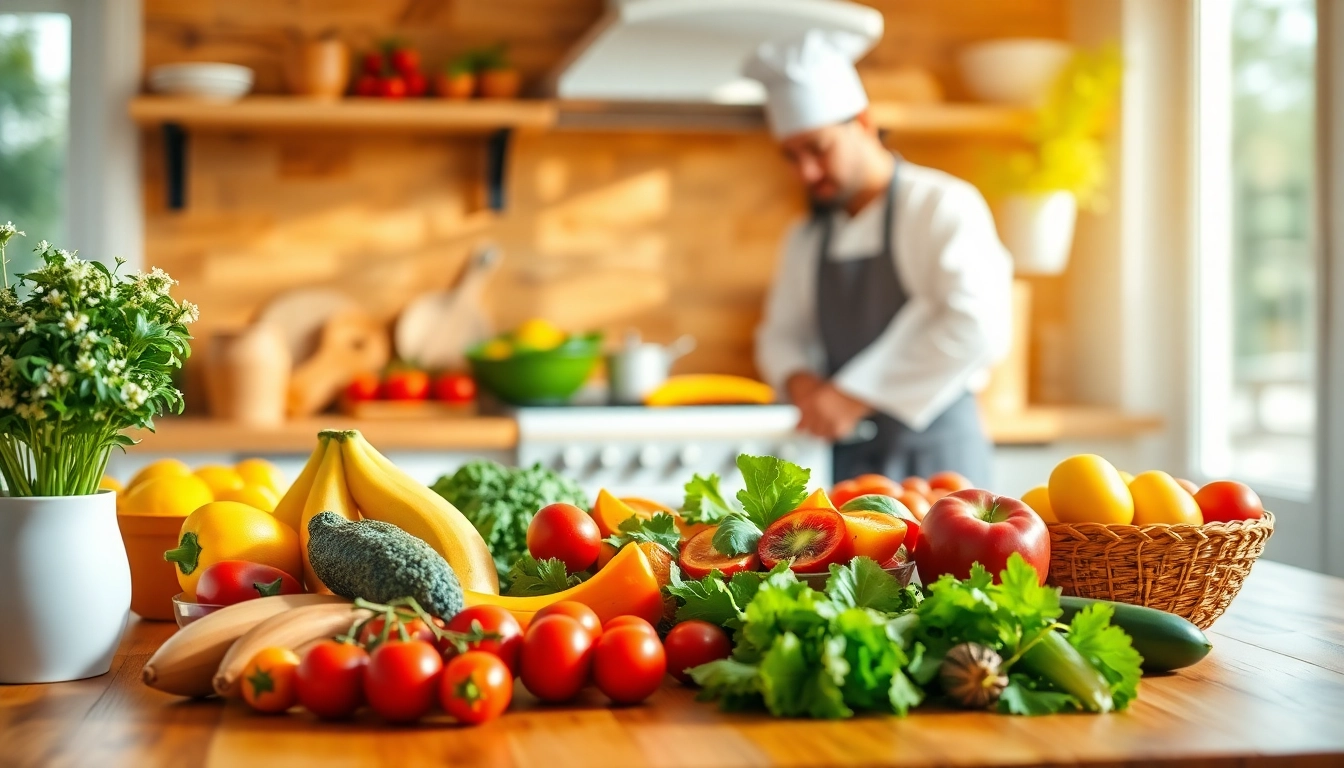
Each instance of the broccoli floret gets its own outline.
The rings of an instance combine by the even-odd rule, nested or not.
[[[352,599],[359,598],[381,603],[404,597],[413,597],[429,614],[449,620],[464,608],[463,592],[453,569],[441,555],[423,541],[390,524],[372,520],[349,521],[332,512],[323,512],[310,519],[308,552],[313,574],[335,594]]]

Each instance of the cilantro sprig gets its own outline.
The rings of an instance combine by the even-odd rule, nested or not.
[[[618,550],[627,544],[645,542],[659,545],[675,558],[679,552],[680,533],[676,526],[675,517],[665,512],[657,512],[650,519],[633,516],[621,522],[618,527],[618,533],[606,538],[604,542],[610,544]]]

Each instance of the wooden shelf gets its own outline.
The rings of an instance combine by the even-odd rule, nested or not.
[[[547,129],[555,123],[557,111],[554,102],[543,100],[483,100],[461,101],[438,99],[388,100],[369,98],[350,98],[328,101],[289,96],[250,96],[234,102],[213,102],[190,98],[146,95],[133,98],[130,104],[130,115],[138,124],[146,125],[175,124],[196,129],[315,130],[379,130],[409,132],[489,133],[503,129]]]
[[[891,102],[874,102],[870,108],[875,121],[879,128],[902,135],[947,136],[990,136],[1023,137],[1034,123],[1034,114],[1031,110],[974,103],[940,103],[918,104]]]
[[[1160,431],[1164,423],[1157,416],[1127,413],[1117,409],[1099,406],[1073,405],[1033,405],[1022,411],[1009,413],[989,411],[984,412],[987,430],[997,445],[1046,444],[1066,440],[1131,438]]]
[[[266,453],[310,453],[315,447],[317,433],[324,429],[359,429],[370,442],[382,450],[511,450],[517,443],[517,423],[510,417],[474,417],[433,419],[417,421],[397,420],[378,421],[338,416],[294,420],[273,428],[254,427],[231,422],[199,417],[164,418],[157,421],[157,432],[133,431],[130,436],[142,442],[129,451],[170,454],[197,452]]]

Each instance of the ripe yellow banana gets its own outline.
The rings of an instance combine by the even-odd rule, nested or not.
[[[312,490],[319,466],[330,440],[319,434],[317,447],[310,456],[300,474],[277,504],[272,514],[277,519],[297,531],[301,530],[302,514],[307,500]]]
[[[326,433],[340,444],[348,487],[364,517],[392,524],[427,543],[448,561],[464,589],[498,595],[498,575],[491,555],[482,537],[465,517],[451,504],[424,485],[416,481],[375,450],[356,430]]]
[[[733,404],[768,404],[774,401],[774,392],[769,385],[744,377],[720,374],[688,374],[669,377],[667,381],[645,397],[645,404],[649,406],[675,406]]]
[[[309,521],[315,516],[325,511],[330,511],[350,521],[358,521],[360,516],[347,484],[341,450],[329,447],[325,452],[302,510],[298,531],[300,539],[303,564],[303,579],[308,590],[312,592],[332,594],[314,573],[309,562],[308,546],[309,536],[308,529]],[[330,440],[323,440],[326,444],[330,445]]]

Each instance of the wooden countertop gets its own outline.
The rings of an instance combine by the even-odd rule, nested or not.
[[[130,627],[109,675],[66,684],[0,687],[0,764],[11,766],[283,766],[329,768],[348,765],[445,766],[649,766],[699,768],[738,766],[842,766],[1025,765],[1340,766],[1344,757],[1344,581],[1264,561],[1256,566],[1241,594],[1210,633],[1216,648],[1204,662],[1176,674],[1144,678],[1138,702],[1124,713],[1101,716],[1065,715],[1032,718],[940,711],[917,711],[905,719],[873,716],[838,722],[779,720],[760,715],[724,715],[712,705],[694,702],[692,690],[669,685],[641,707],[611,708],[591,689],[575,706],[540,707],[521,688],[513,710],[496,722],[475,729],[459,728],[441,718],[410,728],[385,728],[370,716],[347,724],[323,724],[301,714],[273,717],[254,715],[239,703],[181,700],[142,686],[137,675],[151,652],[172,630],[171,625],[137,622]]]
[[[261,428],[201,417],[180,417],[159,419],[156,432],[132,431],[132,437],[143,442],[133,450],[167,454],[197,452],[276,453],[306,453],[312,450],[317,432],[325,428],[359,429],[381,450],[511,450],[518,440],[517,422],[506,416],[380,420],[332,416],[290,421],[273,428]],[[1127,413],[1100,406],[1041,405],[1013,413],[985,412],[986,428],[998,445],[1043,444],[1062,440],[1128,438],[1159,431],[1163,422],[1155,416]]]

